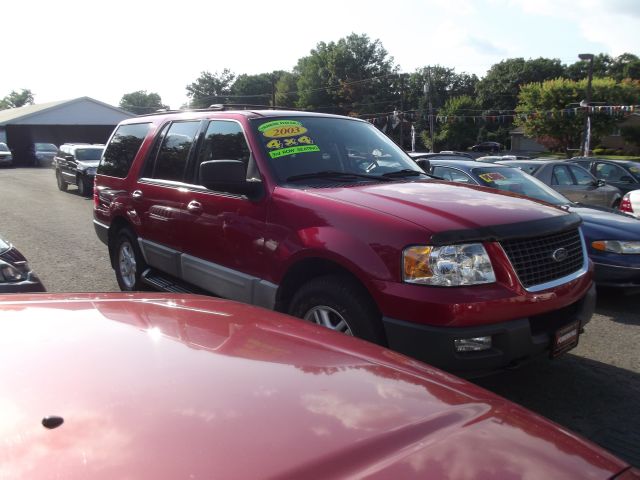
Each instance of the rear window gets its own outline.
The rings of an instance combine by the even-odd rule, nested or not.
[[[140,124],[128,124],[118,127],[106,148],[100,164],[98,168],[98,174],[112,176],[121,178],[125,178],[138,151],[148,132],[150,127],[150,123],[144,123]]]
[[[81,148],[76,150],[76,159],[81,161],[85,161],[100,160],[101,155],[104,149],[105,148]]]

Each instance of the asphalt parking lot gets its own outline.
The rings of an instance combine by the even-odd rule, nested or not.
[[[616,291],[599,292],[596,313],[576,349],[556,360],[542,359],[513,371],[477,380],[478,384],[529,408],[601,445],[640,468],[640,304],[640,295],[626,296]],[[53,169],[11,168],[0,170],[0,235],[19,247],[50,292],[92,292],[119,291],[109,264],[107,250],[94,233],[92,222],[92,199],[80,197],[72,186],[67,193],[57,190]]]

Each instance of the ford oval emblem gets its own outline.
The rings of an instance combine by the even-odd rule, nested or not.
[[[569,254],[567,250],[564,248],[559,248],[552,253],[552,257],[554,261],[559,262],[561,262],[567,259]]]

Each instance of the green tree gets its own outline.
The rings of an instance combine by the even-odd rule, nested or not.
[[[618,81],[628,78],[635,79],[640,79],[640,58],[634,54],[628,53],[624,53],[614,58],[606,54],[599,54],[594,56],[593,67],[593,76],[598,77],[611,77]],[[584,61],[580,60],[566,67],[566,77],[576,81],[588,77],[589,61]]]
[[[19,92],[13,90],[6,96],[0,101],[0,110],[20,107],[28,104],[30,105],[34,104],[34,97],[30,89],[23,89]]]
[[[234,103],[239,103],[263,105],[271,105],[272,101],[272,97],[276,91],[276,86],[279,79],[287,72],[281,71],[275,71],[270,73],[264,73],[253,75],[242,74],[237,77],[231,88],[231,93],[230,97]]]
[[[464,94],[463,96],[455,97],[448,99],[440,110],[439,115],[443,123],[435,137],[435,142],[439,149],[456,150],[465,150],[476,142],[478,131],[478,127],[472,118],[468,117],[468,112],[476,110],[480,107],[476,99]]]
[[[559,59],[552,59],[542,58],[526,60],[522,58],[511,58],[492,66],[484,77],[478,82],[476,92],[483,109],[494,112],[514,110],[518,102],[518,94],[521,85],[562,77],[566,71]]]
[[[396,70],[393,65],[393,58],[389,56],[379,40],[371,41],[367,35],[352,34],[335,42],[321,42],[311,51],[309,56],[300,58],[294,72],[299,75],[297,84],[299,96],[297,106],[301,108],[347,114],[376,112],[377,108],[387,108],[395,93],[390,77]]]
[[[294,108],[299,100],[297,92],[299,76],[297,73],[283,72],[276,83],[276,105],[284,107]]]
[[[519,115],[515,123],[524,126],[526,135],[547,140],[547,145],[562,145],[566,149],[579,147],[584,128],[586,109],[578,107],[580,101],[584,98],[587,80],[554,79],[539,83],[526,84],[521,87],[517,111]],[[594,78],[592,82],[592,102],[608,105],[625,105],[634,104],[640,96],[640,80],[624,80],[618,83],[612,78]],[[604,109],[597,109],[591,115],[592,144],[596,144],[598,138],[610,133],[624,118],[615,112]]]
[[[122,109],[138,115],[151,113],[161,109],[168,109],[169,107],[163,104],[160,95],[153,92],[149,93],[145,90],[141,90],[125,94],[121,98],[119,105]]]
[[[190,100],[190,108],[206,108],[213,104],[220,103],[228,103],[228,96],[231,95],[231,86],[235,78],[235,74],[228,69],[226,67],[221,73],[215,72],[213,74],[207,71],[203,71],[196,81],[186,86],[187,96]]]

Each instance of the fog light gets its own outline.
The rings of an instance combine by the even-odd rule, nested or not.
[[[492,345],[492,341],[491,336],[483,336],[479,337],[460,339],[454,339],[454,343],[456,352],[473,352],[482,351],[490,349]]]

